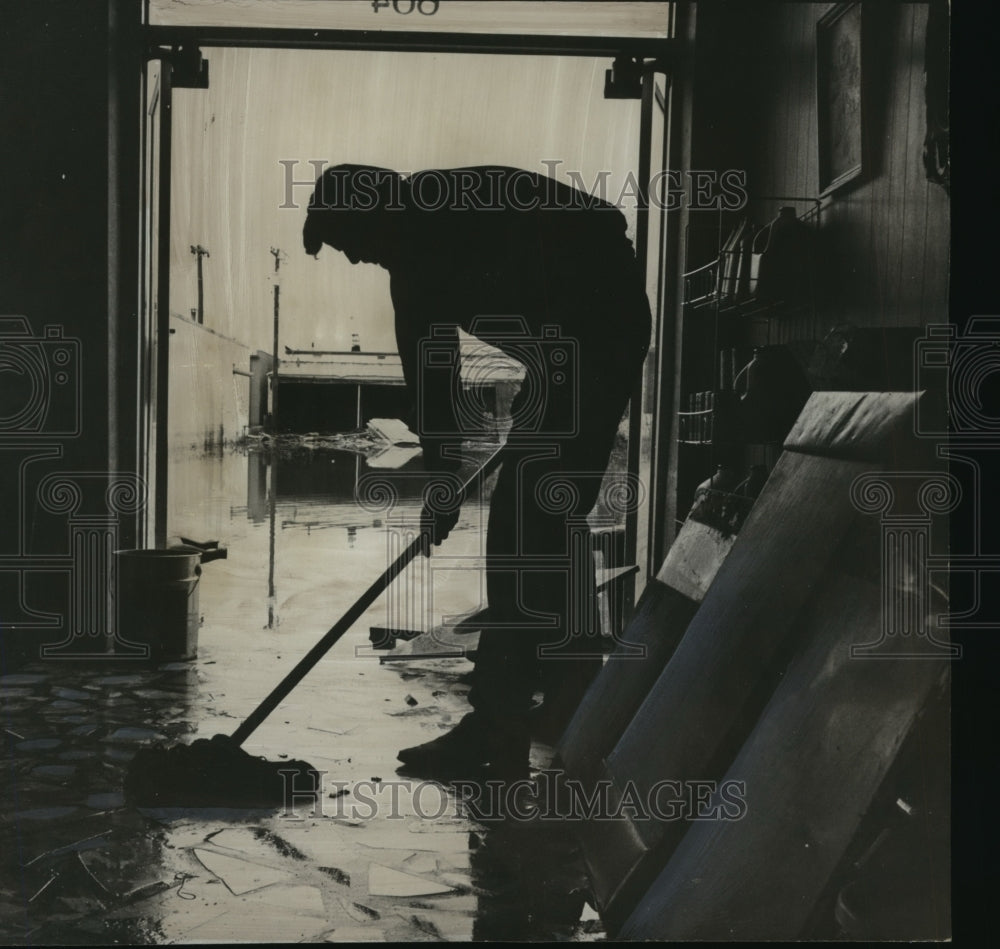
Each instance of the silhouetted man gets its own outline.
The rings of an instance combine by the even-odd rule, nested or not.
[[[546,177],[514,168],[484,167],[426,171],[404,178],[386,169],[343,164],[328,170],[318,179],[303,231],[305,251],[315,256],[324,243],[344,253],[352,263],[377,263],[389,271],[397,342],[427,471],[452,472],[460,466],[460,441],[473,434],[463,412],[457,328],[472,333],[525,365],[526,375],[511,408],[513,424],[504,448],[504,462],[491,499],[486,547],[489,624],[480,635],[469,701],[475,710],[437,740],[398,753],[408,771],[433,777],[522,776],[528,772],[529,705],[540,684],[555,727],[565,725],[601,663],[594,597],[594,562],[588,546],[579,543],[587,531],[585,518],[595,505],[620,423],[649,345],[650,308],[622,213],[613,206]],[[427,503],[421,518],[430,540],[439,545],[457,521],[457,510],[442,511]]]

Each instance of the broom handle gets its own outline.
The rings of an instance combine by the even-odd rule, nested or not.
[[[243,743],[308,673],[327,652],[353,625],[423,548],[424,538],[422,534],[413,541],[330,629],[260,703],[233,733],[230,740],[237,746]],[[486,460],[481,467],[466,480],[461,489],[463,494],[470,488],[477,479],[492,472],[501,460],[502,448],[498,448]]]

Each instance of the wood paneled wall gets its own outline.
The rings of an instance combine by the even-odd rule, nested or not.
[[[815,314],[780,324],[771,341],[821,337],[834,324],[851,323],[860,326],[919,326],[948,319],[949,198],[940,186],[927,182],[921,158],[924,133],[924,46],[928,9],[926,3],[865,3],[865,172],[822,203],[818,239],[820,269]],[[695,104],[701,115],[695,130],[694,154],[703,167],[745,167],[751,199],[764,195],[816,196],[818,192],[818,159],[816,119],[816,23],[833,4],[767,2],[740,4],[698,4],[699,38]],[[783,201],[751,201],[748,211],[760,224],[774,217]],[[795,204],[801,213],[810,207],[806,202]]]

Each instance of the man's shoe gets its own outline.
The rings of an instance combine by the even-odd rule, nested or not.
[[[431,741],[399,751],[397,757],[403,766],[400,770],[410,775],[444,780],[483,779],[492,776],[527,776],[530,738],[526,727],[511,728],[509,721],[497,726],[489,725],[479,713],[473,712],[463,717],[451,731]]]
[[[408,770],[415,773],[448,772],[482,768],[486,762],[485,753],[486,732],[480,717],[473,712],[464,716],[454,728],[437,738],[425,743],[400,750],[396,756]]]

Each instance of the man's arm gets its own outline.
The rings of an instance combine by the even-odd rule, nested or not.
[[[395,333],[406,385],[412,406],[410,423],[420,440],[424,455],[424,465],[427,471],[452,472],[459,468],[462,433],[460,414],[456,412],[455,397],[460,391],[460,354],[457,320],[449,320],[447,312],[437,311],[432,301],[408,287],[405,280],[394,276],[390,285],[395,314]]]
[[[453,476],[460,467],[461,432],[456,420],[454,397],[460,383],[460,357],[457,326],[454,322],[434,321],[429,307],[411,292],[404,281],[394,275],[391,286],[395,315],[395,332],[406,384],[413,408],[410,420],[420,439],[425,470],[437,474],[425,487],[423,508],[421,514],[421,530],[424,536],[424,554],[429,556],[431,545],[439,545],[448,535],[457,522],[463,497]]]

